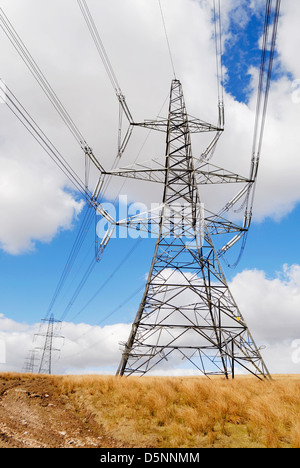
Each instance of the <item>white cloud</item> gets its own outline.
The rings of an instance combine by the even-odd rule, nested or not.
[[[232,292],[244,315],[250,329],[255,331],[255,335],[260,343],[276,344],[281,343],[285,340],[294,340],[299,338],[300,302],[300,265],[289,266],[285,265],[282,272],[278,273],[277,277],[269,279],[263,271],[254,270],[244,271],[236,276],[232,282],[231,287]]]
[[[289,266],[285,265],[275,278],[268,278],[263,271],[251,270],[240,273],[231,281],[230,288],[258,347],[267,346],[261,353],[271,374],[282,373],[300,373],[299,362],[295,357],[298,352],[300,336],[299,326],[300,312],[300,265]],[[132,325],[121,323],[102,327],[89,325],[84,323],[76,324],[64,322],[58,334],[65,340],[57,339],[55,346],[62,349],[59,355],[54,353],[53,373],[85,373],[115,374],[121,358],[120,342],[126,342]],[[19,323],[0,315],[0,339],[4,340],[6,344],[7,364],[0,366],[0,370],[7,371],[20,371],[23,366],[25,357],[29,349],[43,345],[41,336],[33,341],[33,334],[42,332],[37,325],[30,326],[23,323]],[[161,366],[153,370],[156,375],[194,375],[195,369],[183,366],[181,357],[176,361],[162,362]]]
[[[293,361],[292,357],[295,350],[292,346],[294,342],[300,338],[300,265],[285,265],[275,278],[268,278],[265,272],[256,270],[244,271],[236,276],[230,285],[231,290],[251,331],[258,346],[266,345],[266,350],[261,352],[271,373],[300,373],[299,363]]]
[[[285,0],[281,5],[282,16],[280,22],[280,26],[278,40],[278,49],[283,67],[291,72],[295,78],[300,78],[300,67],[299,60],[297,60],[298,49],[297,45],[299,44],[300,36],[299,26],[300,4],[292,0]]]
[[[78,7],[73,1],[44,3],[33,0],[1,0],[2,6],[73,118],[105,167],[109,168],[115,156],[118,112],[117,101],[90,37]],[[49,241],[61,229],[69,228],[80,207],[64,189],[67,183],[54,167],[45,174],[45,165],[40,161],[48,157],[25,134],[1,106],[0,110],[1,130],[0,148],[1,154],[1,213],[9,205],[5,218],[5,225],[0,231],[0,242],[4,250],[16,253],[32,249],[36,241]],[[90,7],[131,110],[136,120],[155,117],[169,90],[172,74],[158,4],[144,0],[113,0],[109,2],[90,1]],[[211,122],[217,121],[214,46],[212,32],[210,2],[196,2],[192,0],[165,0],[164,7],[167,27],[177,73],[183,83],[189,112]],[[299,106],[293,104],[291,97],[291,81],[283,77],[272,88],[255,209],[255,217],[260,220],[268,216],[279,218],[291,211],[300,198],[298,179],[299,165],[295,148],[299,146]],[[62,124],[7,39],[3,38],[3,77],[61,151],[77,172],[83,175],[83,155],[65,130]],[[237,102],[226,94],[226,131],[220,142],[215,162],[248,175],[255,113],[255,90],[248,106]],[[299,76],[295,48],[298,42],[297,2],[287,1],[283,5],[278,44],[280,62],[283,70]],[[241,21],[248,22],[244,12],[250,8],[262,12],[262,1],[240,2],[233,0],[223,5],[224,21],[224,34],[230,34],[228,17],[233,14]],[[133,198],[149,201],[160,201],[161,191],[154,195],[151,187],[145,188],[145,184],[128,183],[124,190]],[[154,140],[150,138],[141,155],[140,160],[165,155],[164,139]],[[126,165],[134,160],[146,136],[144,131],[136,131],[122,165]],[[113,196],[122,184],[123,180],[114,182],[107,194]],[[211,199],[214,207],[222,196],[217,190]],[[194,154],[199,154],[204,147],[195,142]],[[42,216],[23,219],[26,213],[38,213]],[[281,178],[284,170],[289,173],[288,179]],[[15,216],[19,202],[19,210],[24,216]]]
[[[87,372],[88,369],[92,369],[98,373],[101,372],[107,373],[109,368],[111,373],[116,372],[118,364],[121,359],[120,342],[125,342],[128,338],[131,326],[127,324],[117,324],[101,327],[82,324],[63,323],[61,332],[64,337],[64,344],[61,351],[61,356],[56,365],[56,371],[72,373]]]
[[[119,343],[127,340],[131,326],[127,324],[116,324],[102,327],[89,325],[84,323],[76,324],[66,322],[55,328],[53,343],[53,348],[60,350],[60,352],[54,350],[52,355],[53,363],[52,373],[88,373],[90,369],[98,373],[115,373],[121,357],[121,353]],[[38,371],[41,357],[41,350],[44,346],[47,329],[47,323],[29,325],[25,323],[18,323],[0,314],[0,341],[5,343],[6,357],[6,363],[0,366],[0,371],[7,372],[12,371],[21,372],[24,367],[25,362],[31,350],[35,350],[36,364],[35,371]]]
[[[5,158],[0,157],[1,172],[0,177],[0,245],[7,253],[16,254],[33,249],[36,240],[44,242],[50,242],[59,230],[70,229],[76,216],[80,213],[83,205],[74,198],[71,193],[64,190],[64,184],[51,171],[42,171],[40,165],[34,166],[30,163],[25,165],[20,161],[9,159],[7,152]]]
[[[3,344],[4,342],[5,358],[5,363],[0,364],[0,371],[9,371],[18,372],[22,371],[23,365],[28,351],[31,347],[33,336],[38,329],[36,325],[30,326],[25,323],[19,323],[0,314],[0,339]]]

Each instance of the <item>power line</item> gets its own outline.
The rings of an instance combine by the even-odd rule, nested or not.
[[[0,7],[0,25],[6,35],[37,82],[61,117],[64,122],[80,145],[80,147],[85,140],[82,134],[72,119],[43,73],[37,63],[34,59],[3,10]]]
[[[1,8],[0,11],[0,26],[19,55],[53,106],[58,113],[85,154],[86,161],[85,162],[87,168],[91,160],[96,168],[102,173],[104,172],[103,168],[95,156],[91,147],[87,143],[83,135],[67,111],[43,73],[37,63],[20,37],[10,21]]]
[[[108,76],[124,112],[129,122],[134,122],[130,111],[127,105],[125,97],[122,91],[115,73],[109,58],[106,52],[104,45],[100,36],[99,32],[87,3],[86,0],[77,0],[79,6],[84,18],[90,33],[94,42],[99,55],[102,61]]]
[[[90,226],[93,218],[92,216],[93,210],[90,205],[87,204],[84,217],[71,250],[68,258],[58,283],[51,301],[46,316],[48,318],[61,291],[70,273],[77,256],[81,248]]]
[[[73,169],[62,155],[41,129],[36,122],[25,109],[24,107],[6,84],[5,95],[6,97],[5,102],[7,106],[17,118],[55,163],[62,171],[76,188],[83,196],[87,200],[91,200],[91,195],[83,182]]]
[[[122,94],[122,92],[116,76],[111,63],[105,49],[98,30],[96,26],[91,13],[85,0],[78,0],[78,4],[88,27],[90,33],[93,39],[98,52],[101,59],[103,63],[108,76],[113,87],[117,95]]]
[[[94,256],[88,267],[77,287],[67,306],[64,311],[62,315],[60,320],[63,321],[67,315],[74,304],[81,291],[85,285],[90,276],[94,269],[97,264],[96,258]]]
[[[281,0],[276,0],[273,22],[270,50],[268,54],[269,44],[269,35],[271,28],[273,0],[267,0],[266,11],[266,16],[264,30],[262,55],[259,80],[256,113],[254,132],[252,154],[252,161],[250,175],[250,179],[254,180],[251,197],[249,192],[249,198],[245,213],[250,216],[249,223],[251,222],[252,212],[257,181],[258,170],[260,161],[265,127],[267,110],[270,90],[272,74],[276,43],[281,4]]]
[[[142,240],[140,237],[132,248],[125,256],[113,271],[107,278],[103,283],[97,290],[86,304],[81,309],[71,320],[72,321],[76,319],[96,298],[100,293],[114,277],[120,270],[122,267],[128,260],[139,246]]]
[[[132,293],[130,295],[127,299],[123,301],[106,316],[94,325],[95,326],[99,326],[101,325],[124,307],[136,296],[144,289],[144,284],[137,289]],[[98,340],[96,343],[94,343],[87,348],[83,350],[84,352],[97,346],[100,344]],[[79,352],[75,354],[64,356],[65,360],[67,358],[73,357],[77,355],[82,354],[82,351]],[[93,329],[92,327],[92,329],[80,335],[78,338],[82,338],[84,336],[88,335]],[[102,344],[105,340],[102,340],[101,343]],[[107,337],[105,338],[108,339],[111,335]]]
[[[176,75],[174,62],[171,48],[166,25],[164,14],[161,2],[161,0],[158,0],[163,24],[166,40],[168,48],[169,55],[172,68],[174,77],[174,79],[176,79]]]
[[[253,139],[251,165],[249,179],[250,181],[247,187],[241,190],[239,194],[230,202],[226,205],[221,214],[233,207],[240,200],[245,196],[245,201],[242,206],[245,205],[244,216],[244,224],[245,232],[235,238],[234,244],[231,240],[220,252],[221,257],[227,252],[226,248],[235,244],[241,239],[243,240],[240,253],[236,262],[232,266],[226,261],[228,267],[236,267],[244,251],[249,231],[252,221],[253,209],[259,169],[266,119],[272,74],[278,28],[278,24],[280,15],[281,0],[275,0],[275,8],[272,8],[274,3],[273,0],[267,0],[266,3],[263,38],[259,79]],[[271,43],[269,45],[270,33],[271,31]]]
[[[218,7],[216,4],[216,0],[213,0],[214,20],[214,31],[215,39],[216,57],[217,79],[218,98],[219,114],[219,125],[222,129],[224,125],[224,95],[223,82],[224,78],[223,73],[223,58],[222,35],[222,31],[221,8],[221,0],[218,0]]]
[[[115,169],[130,140],[133,131],[133,127],[132,125],[134,121],[131,113],[127,104],[125,96],[121,88],[105,48],[98,29],[92,15],[87,3],[86,0],[77,0],[80,9],[94,43],[105,69],[119,102],[119,117],[118,140],[118,151],[111,170]],[[122,119],[123,113],[124,113],[129,123],[129,127],[123,139],[122,138]],[[101,197],[103,197],[111,181],[111,175],[104,180],[101,192]]]

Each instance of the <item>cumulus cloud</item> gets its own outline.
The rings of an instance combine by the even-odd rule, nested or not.
[[[30,326],[25,323],[19,323],[0,314],[0,340],[3,347],[3,352],[5,359],[1,362],[0,367],[0,371],[12,371],[19,372],[22,370],[26,355],[31,346],[34,333],[38,330],[38,326]]]
[[[59,374],[70,373],[86,373],[90,372],[103,373],[115,373],[121,357],[120,342],[126,342],[130,329],[130,324],[115,324],[102,327],[89,325],[84,323],[77,324],[65,322],[55,326],[53,342],[53,348],[60,351],[53,351],[52,357],[53,361],[52,371]],[[14,321],[0,314],[0,342],[5,345],[6,362],[0,365],[0,371],[10,371],[21,372],[24,368],[25,361],[31,355],[31,351],[35,349],[35,371],[38,371],[45,340],[45,334],[47,330],[47,322],[30,325]]]
[[[257,270],[246,270],[236,276],[230,285],[231,290],[258,345],[267,347],[262,353],[271,373],[299,373],[299,361],[293,358],[299,347],[300,288],[300,265],[284,265],[282,270],[273,278],[268,278],[265,272]]]
[[[281,271],[273,278],[268,278],[265,272],[256,270],[245,271],[235,276],[230,285],[231,290],[258,347],[263,346],[262,355],[271,374],[282,373],[299,373],[299,351],[300,345],[299,322],[300,298],[300,265],[284,265]],[[86,373],[115,374],[121,358],[120,343],[127,341],[132,324],[121,323],[100,327],[83,323],[77,324],[64,322],[56,333],[64,338],[56,338],[55,346],[61,349],[61,353],[54,353],[53,366],[53,373]],[[4,371],[20,371],[23,366],[25,357],[30,348],[43,346],[42,337],[36,337],[33,343],[33,334],[43,333],[39,325],[28,325],[24,323],[17,323],[1,314],[0,319],[0,339],[6,343],[6,350],[7,362],[1,365],[0,369]],[[153,370],[155,375],[195,375],[196,371],[190,366],[183,366],[182,357],[177,360],[163,361],[161,366]]]
[[[275,344],[282,343],[283,339],[292,341],[299,338],[299,329],[298,325],[300,315],[299,311],[300,297],[300,265],[294,265],[291,266],[285,265],[275,278],[268,278],[265,272],[257,270],[247,270],[240,273],[235,277],[231,285],[231,289],[242,311],[245,311],[245,316],[251,330],[255,330],[255,334],[261,343],[264,341],[270,344]]]
[[[1,172],[0,177],[0,246],[7,252],[11,254],[17,254],[34,249],[35,241],[50,242],[58,231],[71,228],[83,206],[83,202],[79,201],[69,192],[64,189],[64,184],[59,182],[50,171],[43,172],[39,166],[31,167],[27,164],[12,159],[0,157]]]
[[[82,324],[63,323],[61,332],[65,337],[60,359],[57,364],[57,370],[70,373],[84,373],[88,372],[92,369],[97,372],[106,373],[115,373],[118,365],[121,358],[120,343],[127,341],[131,326],[128,324],[117,324],[101,327]]]
[[[1,6],[9,17],[73,118],[105,167],[110,168],[116,154],[118,108],[114,93],[90,37],[78,7],[71,1],[43,3],[32,0],[1,0]],[[1,213],[6,209],[5,224],[0,231],[0,245],[6,252],[17,253],[32,249],[36,241],[49,241],[61,229],[69,229],[80,208],[77,199],[67,191],[68,181],[53,168],[45,172],[42,150],[31,143],[18,122],[14,122],[0,106],[1,132],[0,146],[1,156]],[[158,5],[146,0],[125,1],[113,0],[109,2],[90,1],[90,7],[135,120],[154,118],[168,96],[172,73]],[[298,178],[299,163],[295,149],[299,144],[299,107],[291,99],[291,74],[297,78],[300,72],[295,49],[299,32],[296,19],[299,6],[291,0],[283,3],[278,42],[279,55],[276,63],[284,75],[273,84],[255,207],[255,214],[257,221],[269,216],[279,219],[294,208],[300,197]],[[217,104],[213,33],[210,2],[196,2],[192,0],[164,1],[164,10],[177,74],[183,83],[189,112],[213,123],[217,120]],[[71,165],[82,177],[84,172],[83,156],[80,148],[76,147],[56,114],[3,33],[3,77],[61,151]],[[226,113],[226,129],[216,154],[216,163],[247,175],[250,167],[252,135],[254,126],[256,87],[252,87],[248,106],[237,101],[231,96],[225,93]],[[251,10],[256,14],[263,14],[263,2],[256,0],[250,2],[231,0],[223,5],[224,36],[230,37],[230,17],[240,24],[246,24]],[[162,193],[142,184],[128,183],[123,190],[133,199],[150,202],[160,202]],[[139,160],[165,155],[164,140],[151,137],[143,147]],[[145,140],[146,132],[137,130],[121,165],[133,163]],[[224,197],[217,189],[213,195],[202,195],[204,202],[211,201],[213,209]],[[114,181],[106,195],[113,198],[124,181]],[[205,145],[204,140],[194,142],[194,154],[199,155]],[[283,170],[289,172],[289,178],[282,179]],[[97,177],[93,173],[91,189]],[[16,215],[17,208],[26,217]],[[42,216],[36,217],[28,215],[38,212]],[[224,43],[229,49],[230,40]],[[168,112],[166,105],[162,113]]]
[[[299,3],[292,0],[287,0],[281,5],[282,14],[278,40],[278,50],[283,67],[291,72],[295,78],[300,78],[300,65],[298,60],[296,59],[297,55],[297,45],[300,39],[300,32],[297,26],[300,12],[300,7]]]

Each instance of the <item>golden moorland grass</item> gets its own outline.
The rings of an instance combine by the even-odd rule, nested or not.
[[[227,447],[274,448],[300,448],[300,376],[285,376],[274,376],[272,382],[262,382],[253,377],[239,377],[233,381],[227,381],[220,378],[173,378],[165,377],[121,378],[110,376],[69,376],[51,377],[61,394],[67,396],[75,405],[78,412],[84,411],[90,414],[103,429],[123,446],[132,447],[177,448]]]

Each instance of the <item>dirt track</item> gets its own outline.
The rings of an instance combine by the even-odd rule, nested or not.
[[[0,377],[0,448],[84,448],[107,447],[116,447],[114,441],[103,434],[100,427],[87,414],[78,414],[75,407],[67,398],[60,395],[50,380],[41,378],[32,379],[24,377],[11,379],[7,381]]]

